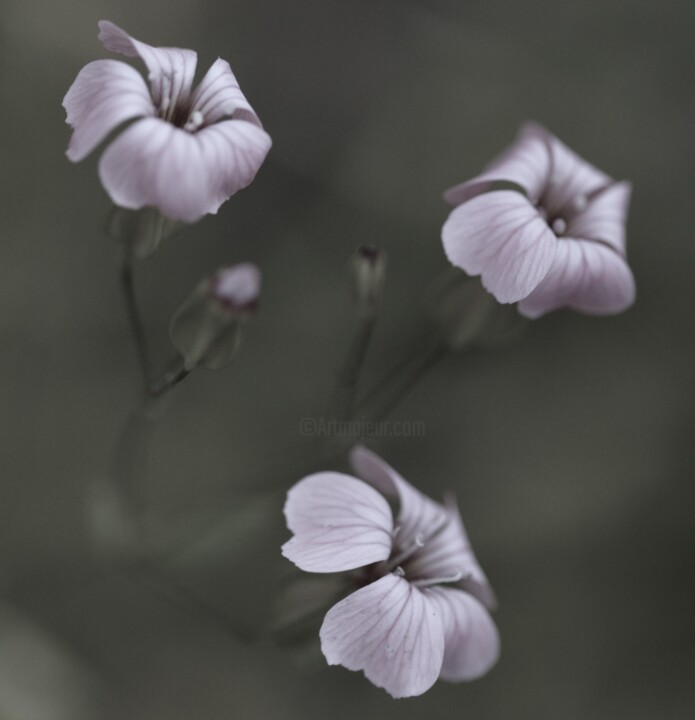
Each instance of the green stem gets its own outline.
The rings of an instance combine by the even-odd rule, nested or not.
[[[135,346],[143,382],[145,389],[147,389],[151,375],[151,366],[145,333],[135,294],[133,274],[133,255],[131,250],[127,245],[124,250],[124,254],[120,274],[120,282],[131,332]]]
[[[399,365],[381,382],[367,396],[360,406],[363,413],[374,420],[380,420],[387,416],[405,397],[430,370],[436,366],[449,352],[448,348],[443,342],[438,342],[425,352]]]
[[[362,319],[354,335],[344,362],[337,375],[337,383],[335,399],[335,417],[341,420],[348,420],[353,417],[358,385],[363,369],[366,356],[373,334],[376,320],[376,316],[370,315]]]
[[[152,429],[152,419],[143,402],[130,414],[121,431],[115,451],[113,469],[114,489],[116,500],[122,510],[122,520],[125,532],[132,532],[137,546],[141,546],[145,540],[145,520],[147,503],[145,494],[149,446]]]
[[[222,610],[205,600],[197,593],[149,560],[141,562],[128,568],[128,577],[158,599],[194,616],[203,617],[213,621],[235,641],[247,644],[255,640],[255,634],[245,627],[241,626]]]
[[[151,399],[156,399],[160,397],[170,390],[187,377],[191,371],[186,368],[182,360],[178,360],[175,368],[164,373],[159,379],[148,385],[146,390],[148,395]]]

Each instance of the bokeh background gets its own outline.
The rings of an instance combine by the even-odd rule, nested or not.
[[[0,420],[2,424],[0,558],[0,719],[5,720],[168,720],[469,717],[524,720],[683,720],[695,717],[695,525],[693,521],[694,404],[693,199],[695,188],[694,4],[690,1],[406,0],[4,0],[0,9],[1,156],[0,161]],[[447,266],[438,236],[447,212],[440,192],[471,176],[511,141],[521,121],[535,118],[606,172],[634,183],[628,250],[639,288],[635,307],[616,318],[590,318],[562,311],[533,323],[522,340],[503,350],[445,359],[395,410],[392,417],[425,423],[424,437],[372,439],[369,444],[419,487],[435,496],[454,490],[479,557],[497,591],[503,652],[499,665],[483,680],[467,685],[438,684],[423,697],[395,702],[356,673],[325,667],[309,648],[277,647],[268,631],[272,610],[292,573],[278,551],[287,534],[281,512],[284,491],[316,458],[316,446],[300,434],[300,419],[325,414],[338,367],[356,323],[345,268],[358,243],[374,243],[389,252],[388,284],[365,379],[371,383],[416,344],[426,323],[422,300],[430,280]],[[101,232],[110,204],[97,179],[95,157],[74,167],[63,155],[69,136],[60,101],[83,64],[107,55],[96,38],[100,18],[110,19],[150,44],[197,48],[201,71],[219,55],[228,59],[275,144],[254,184],[136,267],[137,289],[153,351],[162,365],[169,359],[168,317],[200,279],[224,263],[253,260],[264,270],[263,302],[238,359],[223,371],[195,373],[170,395],[153,420],[149,461],[138,490],[152,536],[170,551],[164,572],[119,558],[120,521],[109,501],[115,445],[139,397],[138,370],[117,281],[120,252]]]

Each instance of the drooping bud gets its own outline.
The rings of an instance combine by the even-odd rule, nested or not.
[[[188,299],[181,305],[172,318],[170,325],[170,335],[171,341],[184,358],[184,368],[189,371],[197,367],[219,369],[232,360],[240,345],[244,325],[256,308],[261,284],[260,270],[250,262],[219,269],[213,276],[202,281]]]
[[[109,238],[130,247],[135,256],[143,259],[148,257],[154,253],[162,240],[172,236],[183,226],[181,222],[167,218],[154,208],[146,207],[136,211],[114,206],[107,220],[105,230]]]
[[[380,298],[385,278],[386,262],[386,253],[372,246],[362,245],[352,258],[352,269],[356,299],[362,315],[366,317],[373,316],[376,312]]]
[[[443,278],[432,290],[430,304],[432,318],[438,327],[447,345],[453,350],[458,350],[471,347],[491,347],[503,344],[516,338],[527,324],[524,318],[518,313],[513,305],[501,305],[483,286],[478,278],[471,278],[457,270]]]

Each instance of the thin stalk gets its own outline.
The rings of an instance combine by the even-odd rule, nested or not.
[[[139,547],[145,542],[147,502],[146,493],[146,483],[149,448],[152,429],[152,419],[144,404],[140,404],[130,415],[124,424],[115,449],[113,469],[114,491],[124,514],[122,518],[125,525],[124,530],[130,529],[134,534],[135,541]]]
[[[337,384],[335,396],[335,418],[342,420],[349,420],[353,417],[359,381],[362,373],[367,352],[373,335],[376,319],[375,315],[369,315],[362,319],[353,337],[345,360],[337,375]]]
[[[144,387],[147,391],[151,375],[151,365],[145,332],[135,294],[133,274],[133,255],[130,247],[125,247],[120,274],[120,283],[130,328],[136,350]]]
[[[440,342],[421,355],[417,356],[404,365],[400,366],[371,392],[361,406],[364,414],[375,420],[380,420],[387,416],[405,397],[418,383],[433,368],[448,354],[449,350],[445,344]]]
[[[138,564],[129,568],[128,577],[139,585],[156,598],[182,611],[194,616],[206,618],[215,623],[235,641],[248,644],[256,639],[255,634],[247,628],[242,626],[221,609],[205,600],[181,581],[175,578],[152,562],[143,561]]]
[[[179,361],[177,367],[164,373],[160,378],[150,384],[147,388],[147,393],[150,398],[154,399],[159,398],[174,387],[189,375],[191,371],[186,368],[183,361]]]

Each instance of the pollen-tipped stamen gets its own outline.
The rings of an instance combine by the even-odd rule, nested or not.
[[[177,106],[178,94],[175,90],[175,82],[177,73],[176,69],[171,71],[163,73],[161,77],[161,90],[160,109],[162,117],[166,122],[171,122]]]
[[[459,582],[463,577],[463,572],[460,570],[450,576],[446,576],[434,578],[425,578],[418,580],[411,581],[411,584],[416,587],[422,588],[436,585]]]
[[[552,223],[551,228],[555,234],[559,236],[565,233],[566,229],[567,229],[567,225],[566,221],[562,218],[559,217],[554,219]]]
[[[586,194],[581,194],[576,196],[572,203],[572,207],[575,212],[583,212],[587,208],[589,200]]]
[[[438,535],[445,527],[447,523],[447,518],[444,514],[429,533],[425,533],[419,532],[414,536],[412,544],[388,561],[386,568],[387,572],[392,572],[394,568],[401,565],[413,556],[416,552],[424,547],[426,543],[430,541]],[[401,529],[401,526],[396,526],[392,535],[394,539]]]
[[[204,121],[204,117],[202,113],[198,110],[194,110],[189,117],[183,128],[185,130],[189,132],[193,132],[200,128]]]
[[[426,539],[423,533],[417,533],[411,545],[406,549],[397,555],[391,560],[389,562],[387,566],[387,571],[391,571],[399,566],[411,557],[411,556],[425,545]]]

